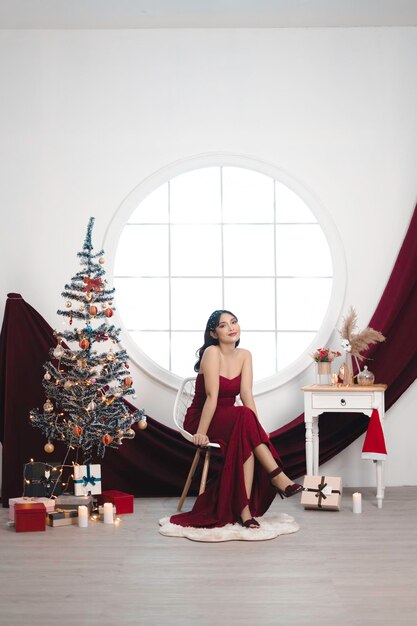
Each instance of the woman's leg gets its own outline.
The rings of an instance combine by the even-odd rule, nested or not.
[[[267,446],[263,444],[261,444],[254,448],[254,453],[257,459],[263,467],[267,472],[268,474],[275,470],[278,466],[271,452]],[[286,487],[293,484],[293,482],[282,470],[278,475],[273,478],[271,482],[280,490],[285,490]]]
[[[252,489],[254,473],[254,456],[252,452],[249,457],[243,465],[244,479],[245,487],[248,500],[250,499]],[[251,513],[248,504],[242,511],[241,516],[243,523],[247,520],[253,518]]]

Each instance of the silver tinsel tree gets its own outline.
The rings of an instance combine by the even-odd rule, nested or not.
[[[90,218],[82,251],[78,253],[82,268],[64,288],[65,309],[57,311],[68,321],[69,329],[54,332],[58,344],[50,351],[51,360],[44,364],[45,373],[43,383],[47,397],[42,410],[34,409],[29,412],[32,425],[40,428],[47,438],[45,452],[54,452],[53,440],[59,440],[70,447],[82,449],[84,463],[90,462],[95,449],[100,458],[104,456],[107,447],[119,447],[125,438],[132,439],[135,435],[132,425],[138,421],[140,428],[146,428],[146,418],[143,410],[131,410],[123,400],[125,396],[134,395],[127,354],[119,342],[120,329],[109,323],[114,313],[113,299],[115,290],[107,288],[105,276],[103,250],[93,255],[92,234],[94,218]]]

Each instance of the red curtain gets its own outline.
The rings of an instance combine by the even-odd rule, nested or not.
[[[67,450],[56,442],[54,455],[47,455],[43,449],[45,439],[38,430],[30,425],[28,417],[30,408],[41,406],[45,399],[41,382],[44,372],[43,363],[48,360],[49,347],[54,346],[53,330],[39,314],[17,294],[8,294],[0,341],[0,432],[3,445],[2,504],[7,507],[9,497],[22,495],[23,464],[33,458],[61,463]],[[386,404],[387,410],[413,382],[417,373],[417,214],[416,209],[390,278],[370,324],[386,336],[388,341],[372,346],[367,355],[371,359],[370,368],[376,375],[376,379],[387,383]],[[194,454],[194,448],[175,431],[148,417],[148,429],[137,432],[135,439],[127,441],[117,450],[108,450],[102,462],[102,479],[105,489],[120,489],[138,496],[176,495],[180,493]],[[368,423],[368,417],[358,414],[326,414],[320,418],[320,464],[331,459],[364,432]],[[283,460],[287,473],[294,478],[305,474],[305,436],[303,414],[275,432],[270,436]],[[213,458],[213,470],[220,466],[220,457]]]

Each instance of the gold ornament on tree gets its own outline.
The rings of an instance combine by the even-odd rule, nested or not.
[[[354,308],[351,306],[346,317],[342,319],[342,327],[338,330],[342,340],[342,347],[346,354],[346,360],[339,370],[339,377],[344,384],[353,384],[354,380],[353,373],[352,357],[354,357],[359,371],[360,369],[358,361],[362,361],[366,358],[361,353],[367,350],[370,345],[380,342],[385,341],[384,335],[380,332],[368,327],[358,333],[357,328],[357,314]]]

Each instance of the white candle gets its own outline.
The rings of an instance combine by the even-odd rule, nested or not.
[[[106,502],[108,503],[104,503],[103,508],[104,516],[103,514],[105,524],[113,524],[113,504],[110,502]]]
[[[361,493],[357,492],[355,492],[352,497],[353,503],[353,512],[358,514],[362,513],[362,502]]]
[[[88,507],[84,505],[82,505],[78,507],[78,526],[81,527],[88,527]]]

